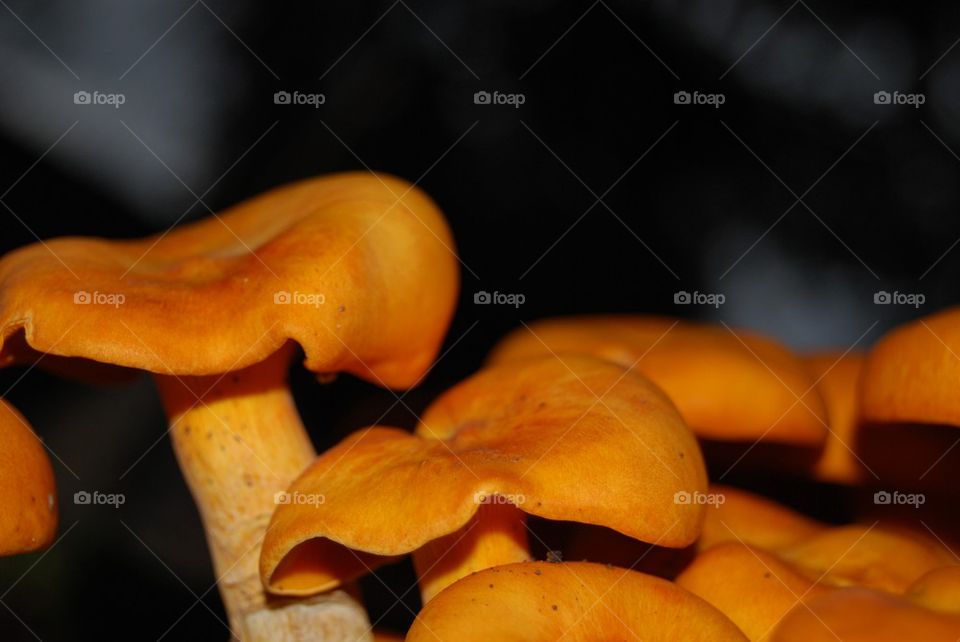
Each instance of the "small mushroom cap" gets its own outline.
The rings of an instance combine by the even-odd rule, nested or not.
[[[773,642],[881,642],[921,641],[926,642],[955,642],[960,636],[960,615],[942,613],[924,608],[898,596],[880,591],[858,588],[848,588],[837,590],[810,600],[803,606],[796,607],[781,622],[772,637]]]
[[[826,526],[800,513],[769,499],[734,487],[713,485],[710,492],[724,499],[706,512],[702,533],[697,545],[700,550],[706,550],[722,542],[737,541],[767,550],[778,550],[804,541],[825,530]]]
[[[431,364],[454,309],[459,277],[452,238],[440,211],[424,193],[399,178],[367,173],[344,173],[297,182],[243,202],[216,216],[143,240],[117,241],[89,238],[64,238],[28,246],[0,258],[0,363],[27,359],[9,339],[20,332],[31,350],[67,357],[77,357],[159,373],[183,375],[214,375],[259,363],[291,339],[304,347],[307,368],[318,373],[345,371],[395,387],[411,386]]]
[[[952,308],[896,328],[880,339],[868,354],[861,380],[861,411],[865,420],[879,422],[907,422],[941,424],[960,426],[960,402],[955,383],[960,377],[960,308]]]
[[[405,636],[402,634],[379,629],[373,630],[373,638],[374,642],[404,642]]]
[[[830,590],[817,584],[772,553],[737,542],[724,542],[701,553],[677,578],[677,584],[704,599],[726,615],[754,642],[768,639],[779,621],[804,598],[811,598]]]
[[[52,466],[43,445],[24,418],[9,404],[0,398],[0,557],[39,550],[52,543],[57,529],[58,517],[55,482]]]
[[[828,422],[830,432],[813,470],[813,477],[822,481],[850,485],[855,485],[865,480],[869,474],[857,453],[858,436],[860,431],[858,385],[865,355],[851,352],[845,354],[833,352],[807,355],[803,359],[817,382],[817,387],[826,406]]]
[[[581,354],[606,359],[627,367],[633,367],[659,385],[675,403],[686,421],[699,437],[723,441],[762,441],[813,446],[822,443],[826,435],[824,405],[814,388],[814,382],[798,357],[782,345],[758,334],[698,323],[640,315],[612,315],[562,318],[543,320],[514,332],[501,341],[490,356],[490,362],[496,363],[552,354]]]
[[[668,399],[646,379],[608,362],[588,358],[546,359],[489,367],[446,392],[426,411],[415,436],[398,429],[375,427],[359,431],[319,457],[290,488],[291,497],[324,497],[323,502],[281,504],[275,512],[261,551],[261,574],[272,593],[299,595],[327,590],[366,571],[376,561],[341,549],[340,545],[375,556],[394,556],[408,553],[464,527],[482,504],[508,501],[527,513],[554,520],[568,520],[607,526],[635,538],[665,546],[681,547],[692,543],[699,533],[704,506],[677,500],[678,494],[694,495],[706,490],[706,474],[697,443]]]
[[[806,540],[778,551],[779,555],[803,573],[821,583],[836,586],[858,586],[898,593],[902,593],[927,572],[956,562],[954,555],[934,539],[918,532],[865,525],[851,525],[828,529]]]
[[[437,640],[519,642],[568,640],[572,642],[592,642],[598,640],[641,640],[645,642],[708,641],[747,641],[746,637],[728,618],[700,598],[665,580],[632,571],[587,563],[556,563],[537,562],[505,565],[484,570],[463,578],[443,591],[425,606],[414,622],[407,637],[408,642],[433,642]]]

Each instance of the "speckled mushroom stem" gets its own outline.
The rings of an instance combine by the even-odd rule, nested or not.
[[[474,516],[464,528],[447,536],[431,541],[413,554],[414,567],[417,573],[422,600],[424,605],[449,585],[470,574],[491,567],[531,560],[524,513],[510,503],[498,503],[499,496],[485,498],[495,503],[482,503]]]
[[[366,615],[361,606],[342,590],[307,600],[284,600],[267,596],[257,572],[260,546],[278,497],[314,458],[316,453],[302,424],[286,382],[290,351],[282,350],[263,362],[222,376],[180,377],[157,375],[156,380],[171,425],[170,432],[178,461],[201,515],[232,634],[245,642],[331,640],[372,640]]]

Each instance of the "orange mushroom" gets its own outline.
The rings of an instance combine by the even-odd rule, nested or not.
[[[734,541],[719,544],[703,552],[678,576],[676,581],[679,586],[704,599],[730,618],[753,642],[767,641],[781,619],[803,600],[808,600],[830,590],[799,572],[789,564],[772,553]]]
[[[897,526],[858,524],[831,526],[821,523],[768,499],[732,487],[713,486],[710,491],[723,499],[715,509],[707,511],[698,548],[703,552],[725,542],[739,542],[774,554],[810,579],[827,585],[840,586],[855,585],[901,593],[926,571],[958,562],[952,551],[925,533]]]
[[[911,422],[960,426],[960,404],[954,384],[960,375],[960,308],[952,308],[896,328],[878,341],[868,355],[862,375],[861,410],[867,420],[879,422]]]
[[[738,541],[725,541],[704,550],[676,579],[679,585],[705,599],[729,617],[755,642],[777,639],[778,625],[788,614],[822,597],[853,587],[906,595],[926,608],[942,608],[948,603],[960,606],[960,566],[942,567],[955,562],[946,550],[918,535],[856,525],[822,530],[804,541],[774,550],[766,550]]]
[[[837,586],[858,586],[898,593],[902,593],[925,573],[939,567],[956,563],[956,557],[938,542],[923,533],[879,526],[858,524],[831,528],[806,540],[779,550],[778,554],[808,576],[822,583]]]
[[[826,530],[828,526],[763,496],[730,486],[713,484],[707,495],[711,501],[706,511],[700,536],[694,545],[684,550],[668,549],[652,546],[604,528],[580,525],[569,527],[563,546],[564,559],[607,563],[630,568],[672,580],[693,561],[696,554],[726,542],[740,543],[769,551],[776,551],[804,541]]]
[[[809,603],[809,610],[806,614],[798,610],[785,619],[774,638],[776,642],[813,641],[840,638],[842,642],[898,642],[902,640],[922,640],[926,642],[954,642],[960,638],[960,566],[952,565],[931,570],[911,585],[901,597],[874,590],[842,589]]]
[[[53,470],[44,446],[20,413],[5,401],[0,398],[0,557],[35,551],[50,546],[55,536],[58,520],[56,491]]]
[[[952,489],[955,481],[953,472],[960,463],[960,451],[955,446],[958,438],[956,428],[960,426],[960,406],[953,383],[960,377],[960,308],[951,308],[896,328],[881,338],[868,354],[861,377],[860,408],[863,419],[871,424],[866,432],[869,438],[863,457],[887,485],[901,488]]]
[[[794,608],[781,622],[771,638],[773,642],[876,642],[902,642],[906,640],[928,642],[956,642],[960,637],[960,611],[944,612],[927,608],[902,597],[880,591],[860,588],[847,588],[833,591],[807,602],[805,606]]]
[[[826,529],[825,525],[767,498],[730,486],[713,485],[710,490],[722,501],[716,502],[715,508],[706,512],[702,533],[697,545],[700,550],[705,550],[719,543],[731,541],[740,542],[768,550],[778,550],[804,541]]]
[[[462,579],[443,591],[419,613],[407,637],[408,642],[434,642],[438,640],[464,642],[552,642],[558,640],[589,642],[600,640],[643,640],[647,642],[701,641],[705,642],[746,641],[746,637],[730,620],[703,600],[668,581],[640,573],[588,563],[553,563],[537,562],[513,564],[486,569]]]
[[[298,182],[258,196],[214,217],[136,242],[66,237],[14,251],[0,261],[0,362],[24,361],[41,352],[154,372],[169,417],[174,449],[201,514],[233,633],[245,640],[276,639],[282,632],[341,628],[343,635],[367,637],[365,615],[342,594],[316,599],[309,609],[302,602],[287,609],[269,605],[257,572],[257,550],[275,504],[275,497],[313,460],[314,452],[285,383],[293,342],[303,347],[307,369],[324,375],[344,371],[385,386],[407,387],[416,383],[433,361],[452,314],[458,287],[458,272],[450,234],[440,210],[419,189],[397,178],[362,173],[348,173]]]
[[[645,379],[609,362],[586,358],[546,359],[488,367],[440,396],[424,414],[414,436],[397,429],[374,427],[359,431],[322,455],[290,488],[290,494],[318,501],[292,502],[277,508],[262,548],[261,573],[270,591],[288,595],[307,595],[335,587],[391,557],[413,553],[425,602],[460,577],[487,567],[529,559],[523,514],[603,525],[642,540],[676,548],[690,544],[699,534],[703,505],[682,499],[704,493],[707,477],[696,441],[664,394]]]
[[[817,382],[817,387],[826,406],[829,430],[823,449],[813,466],[813,477],[817,480],[853,486],[873,477],[872,472],[868,470],[857,451],[860,434],[860,421],[858,407],[858,383],[864,360],[863,354],[850,352],[844,353],[827,352],[804,356],[804,361]]]
[[[538,356],[581,354],[606,359],[641,372],[662,388],[677,406],[685,420],[699,437],[719,441],[758,441],[814,447],[822,443],[826,434],[824,405],[814,388],[814,382],[799,359],[785,347],[759,334],[692,322],[637,315],[574,317],[543,320],[509,334],[491,353],[490,363],[499,363]]]

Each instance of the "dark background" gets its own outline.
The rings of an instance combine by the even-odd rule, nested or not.
[[[59,235],[144,236],[210,214],[198,198],[215,211],[283,182],[336,170],[373,168],[414,180],[437,200],[451,221],[463,265],[461,302],[446,344],[453,347],[424,383],[398,404],[393,394],[347,377],[322,387],[298,367],[292,372],[297,401],[319,449],[371,421],[407,426],[434,395],[476,369],[494,341],[522,321],[568,313],[635,311],[708,318],[770,332],[796,348],[867,346],[893,324],[954,303],[960,267],[958,174],[960,142],[960,11],[955,3],[924,3],[922,13],[902,3],[727,0],[569,3],[548,1],[452,3],[405,0],[391,3],[112,2],[3,0],[0,16],[0,251]],[[31,369],[0,372],[0,392],[24,413],[57,456],[62,539],[47,553],[0,560],[0,640],[144,639],[225,639],[227,633],[209,610],[223,616],[197,514],[176,466],[157,396],[147,376],[120,388],[92,388]],[[363,583],[374,619],[398,629],[410,622],[416,589],[394,606],[415,578],[403,564]],[[124,492],[127,503],[119,509],[73,505],[74,491]],[[79,90],[124,93],[123,106],[75,105],[71,96]],[[922,308],[873,304],[877,290],[922,293]],[[274,105],[274,91],[324,93],[321,107]],[[474,305],[475,291],[524,294],[521,308]],[[674,305],[675,291],[723,293],[722,307]],[[722,92],[723,106],[674,105],[675,91]],[[524,94],[523,106],[476,105],[472,97],[479,90]],[[923,93],[921,108],[873,103],[879,90]]]

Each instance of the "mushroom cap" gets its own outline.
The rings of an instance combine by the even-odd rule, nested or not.
[[[53,540],[57,529],[58,517],[55,481],[52,466],[43,445],[24,418],[8,403],[0,398],[0,557],[39,550],[49,545]]]
[[[796,571],[820,583],[833,586],[857,585],[895,592],[903,592],[924,573],[940,567],[956,563],[957,559],[947,547],[924,533],[905,528],[860,524],[830,527],[770,500],[732,487],[713,486],[710,491],[723,497],[724,501],[706,512],[702,533],[697,547],[702,551],[711,549],[724,542],[740,542],[775,554]]]
[[[802,542],[825,530],[826,526],[802,514],[765,497],[729,486],[712,485],[711,492],[723,497],[723,501],[706,512],[702,533],[697,545],[700,550],[706,550],[722,542],[740,542],[767,550],[776,550]]]
[[[423,192],[397,177],[367,173],[344,173],[292,183],[246,201],[215,216],[142,240],[118,241],[89,238],[61,238],[21,248],[0,259],[0,364],[30,358],[16,347],[20,342],[41,353],[80,358],[164,374],[209,376],[259,363],[291,339],[304,347],[306,368],[316,372],[345,371],[395,387],[411,386],[430,365],[452,315],[458,287],[458,268],[450,232],[438,208]],[[26,342],[9,341],[20,332]]]
[[[924,608],[901,597],[880,591],[860,588],[846,588],[836,590],[808,601],[805,606],[796,607],[784,618],[772,636],[773,642],[847,642],[902,642],[906,640],[929,642],[955,642],[960,636],[960,615],[939,612]]]
[[[495,363],[551,354],[581,354],[606,359],[641,372],[662,388],[677,406],[686,421],[698,436],[723,441],[761,441],[815,446],[823,442],[826,436],[824,404],[814,389],[814,382],[798,357],[782,345],[759,334],[698,323],[644,315],[611,315],[558,318],[539,321],[514,332],[501,341],[491,354],[490,361]]]
[[[898,327],[881,338],[869,353],[863,370],[861,382],[861,412],[865,420],[879,422],[913,422],[960,426],[960,399],[956,393],[956,383],[960,377],[960,307],[955,307]]]
[[[414,622],[407,636],[408,642],[423,642],[441,640],[514,642],[624,640],[642,639],[646,642],[705,641],[746,641],[746,637],[728,618],[700,598],[665,580],[636,572],[587,563],[558,563],[532,562],[493,567],[465,577],[443,591],[425,606]]]
[[[830,432],[813,470],[813,475],[817,480],[850,485],[854,485],[863,481],[868,473],[856,454],[860,424],[858,406],[858,383],[864,360],[864,355],[852,352],[842,353],[829,352],[806,355],[804,361],[815,379],[817,387],[825,404]]]
[[[678,585],[704,599],[726,615],[753,641],[767,640],[779,621],[804,598],[814,597],[831,589],[817,584],[772,553],[734,541],[719,544],[699,554],[695,559],[676,579]]]
[[[327,590],[370,569],[372,557],[404,555],[464,527],[483,504],[509,502],[526,513],[554,520],[567,520],[608,526],[629,536],[664,546],[681,547],[692,543],[699,533],[704,506],[677,500],[677,493],[697,494],[706,490],[706,474],[697,443],[668,399],[649,381],[614,364],[594,359],[572,357],[563,360],[548,358],[486,368],[442,395],[424,414],[415,436],[398,429],[374,427],[358,431],[318,458],[290,488],[291,496],[324,497],[323,502],[282,504],[276,509],[261,550],[261,575],[272,593],[301,595]]]
[[[801,572],[821,583],[836,586],[858,586],[898,593],[902,593],[927,572],[943,566],[957,563],[954,555],[937,541],[919,532],[856,524],[828,529],[808,539],[780,550],[778,554]]]

